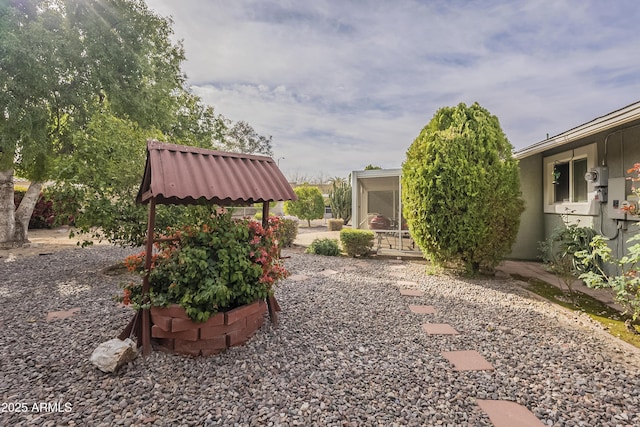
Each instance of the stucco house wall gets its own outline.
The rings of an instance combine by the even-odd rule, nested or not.
[[[555,228],[563,226],[563,214],[569,222],[592,228],[609,239],[609,244],[615,256],[620,257],[625,253],[628,239],[640,230],[637,217],[625,215],[615,207],[615,200],[619,204],[626,200],[635,201],[631,191],[631,184],[627,170],[640,161],[640,102],[625,107],[519,151],[514,156],[519,159],[522,194],[525,200],[525,210],[522,215],[520,229],[510,257],[517,259],[538,259],[537,244],[551,235]],[[602,202],[597,186],[584,180],[582,167],[588,170],[606,165],[608,175],[607,202]],[[569,171],[572,194],[559,202],[552,172],[556,164],[561,166],[571,164]],[[576,197],[579,185],[586,189],[586,199]]]
[[[525,209],[520,219],[521,223],[519,229],[516,239],[509,257],[513,259],[528,260],[537,258],[537,242],[544,239],[544,218],[541,212],[543,193],[540,185],[527,185],[530,183],[542,182],[542,156],[538,154],[519,160],[521,190],[525,205]]]

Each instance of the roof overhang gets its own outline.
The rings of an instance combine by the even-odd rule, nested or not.
[[[157,204],[192,204],[203,202],[224,206],[245,205],[260,202],[296,200],[297,198],[292,188],[272,158],[268,157],[210,150],[194,147],[163,143],[149,139],[147,146],[147,158],[142,182],[136,199],[136,203],[147,203],[153,198]]]
[[[640,101],[620,109],[569,130],[558,135],[539,142],[520,150],[514,152],[514,157],[517,159],[525,158],[590,136],[616,128],[635,121],[640,120]]]

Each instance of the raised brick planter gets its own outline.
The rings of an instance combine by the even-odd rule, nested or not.
[[[267,307],[265,301],[257,301],[251,304],[236,308],[227,312],[217,314],[211,317],[205,322],[200,323],[192,321],[187,315],[184,309],[178,305],[172,305],[168,307],[151,307],[150,311],[152,324],[151,335],[160,347],[175,353],[197,356],[201,355],[206,356],[219,353],[230,347],[244,344],[263,324]]]

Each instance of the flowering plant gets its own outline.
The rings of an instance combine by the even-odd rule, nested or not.
[[[167,230],[167,235],[156,243],[149,277],[150,297],[149,305],[162,306],[174,303],[181,305],[193,321],[205,321],[213,314],[247,304],[273,295],[275,282],[289,275],[278,255],[277,231],[279,224],[279,218],[271,218],[268,227],[264,228],[260,223],[249,219],[232,219],[230,213],[217,213],[201,223],[180,228]],[[135,308],[143,307],[141,283],[126,283],[120,300],[125,304],[133,304]],[[144,273],[144,252],[124,259],[129,271]]]

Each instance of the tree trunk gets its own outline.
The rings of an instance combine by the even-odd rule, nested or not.
[[[13,170],[0,171],[0,247],[19,247],[28,241],[28,228],[29,222],[43,185],[41,182],[32,182],[29,187],[17,209],[14,208],[14,193]]]
[[[5,171],[0,171],[0,248],[13,246],[13,242],[15,233],[15,218],[14,195],[13,168]]]

